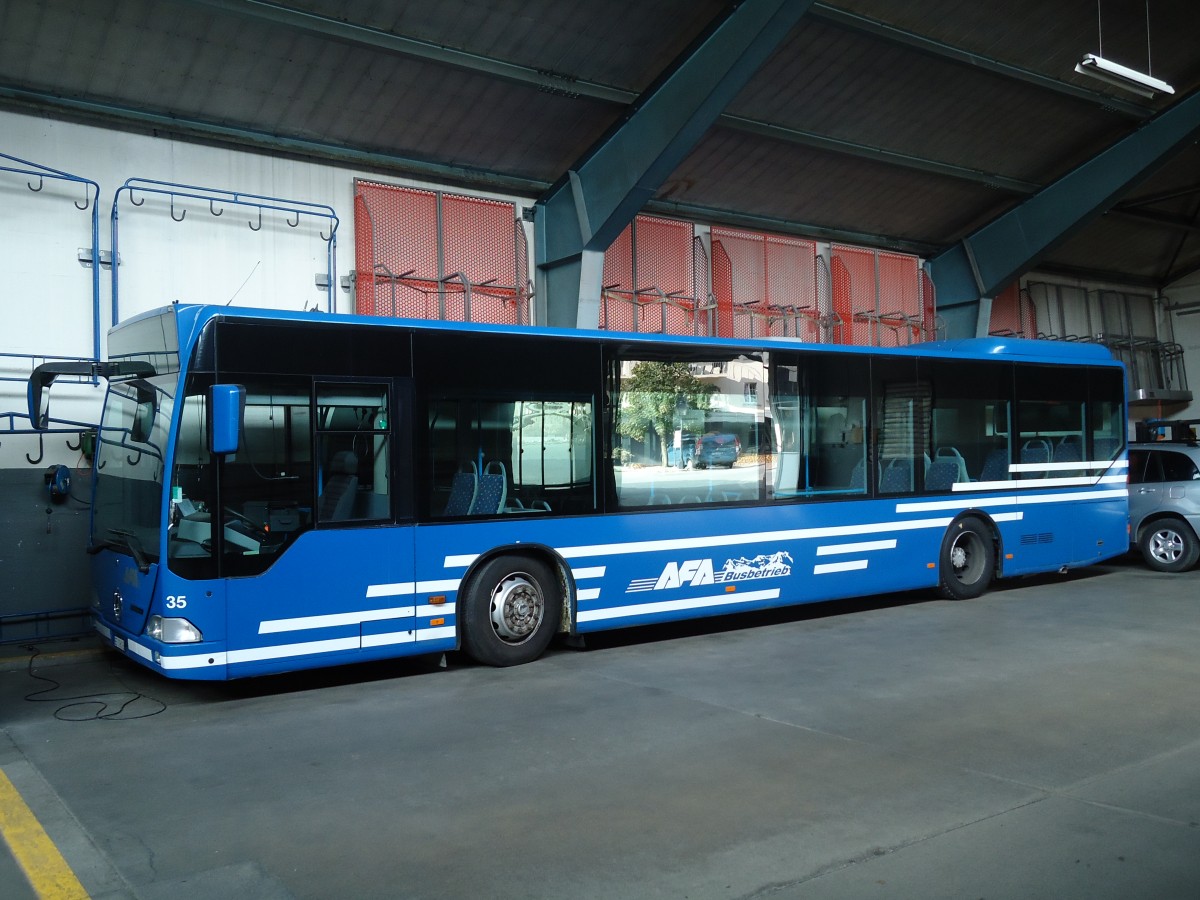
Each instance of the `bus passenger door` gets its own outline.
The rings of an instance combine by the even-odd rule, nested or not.
[[[231,675],[248,674],[401,654],[416,641],[413,570],[414,558],[411,502],[404,490],[396,490],[397,445],[406,457],[402,408],[395,396],[398,379],[313,381],[291,410],[253,411],[253,393],[248,397],[244,446],[223,462],[222,497],[226,525],[221,572],[230,577],[228,595]],[[273,487],[289,496],[277,505],[260,495]],[[279,389],[267,402],[277,407],[284,392]],[[231,470],[240,461],[249,471]]]

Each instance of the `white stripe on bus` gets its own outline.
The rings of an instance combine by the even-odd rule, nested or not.
[[[831,538],[943,528],[951,524],[952,518],[938,518],[893,521],[842,526],[834,526],[671,539],[555,548],[565,558],[582,558],[612,555],[621,556],[639,553],[700,549],[744,544]],[[465,554],[445,557],[444,564],[448,568],[468,566],[479,554]],[[1022,513],[1010,513],[991,516],[996,522],[1021,519]],[[1082,494],[1064,495],[1064,497],[1087,497]],[[947,508],[960,508],[958,504],[952,502]]]
[[[1040,495],[1028,494],[983,498],[965,498],[961,500],[897,503],[896,513],[927,512],[977,507],[986,508],[998,506],[1017,506],[1038,503],[1054,503],[1101,499],[1116,499],[1128,495],[1124,487],[1117,489],[1108,489],[1093,491],[1080,491]],[[1054,486],[1048,484],[1053,479],[1046,479],[1029,483],[1030,486]],[[991,483],[974,483],[981,490],[983,485],[992,484],[1000,486],[1011,485],[1011,482],[995,482]],[[1115,481],[1124,484],[1125,480],[1124,476],[1114,476]],[[1001,521],[998,516],[993,516],[994,520]]]
[[[1008,472],[1068,471],[1073,470],[1091,469],[1095,470],[1113,468],[1127,468],[1128,460],[1120,460],[1116,461],[1077,461],[1029,463],[1019,463],[1009,464]]]
[[[878,541],[819,546],[816,550],[816,556],[822,556],[866,552],[873,550],[893,549],[898,545],[895,539]]]
[[[373,646],[372,638],[379,637],[383,639],[381,643],[393,642],[400,643],[399,635],[409,633],[399,633],[391,635],[373,636],[355,637],[253,648],[216,653],[169,656],[163,655],[157,664],[168,670],[206,667],[212,665],[234,664],[344,651]],[[454,626],[418,630],[412,640],[419,641],[442,640],[455,637]]]
[[[815,565],[813,571],[813,575],[818,575],[849,571],[864,570],[868,568],[868,560],[863,559],[861,560],[853,560],[841,562]]]
[[[391,596],[405,596],[417,593],[434,593],[457,590],[461,583],[461,579],[448,579],[442,580],[419,582],[408,582],[372,585],[367,586],[366,599],[372,599]]]
[[[577,613],[577,622],[589,622],[610,619],[652,615],[656,613],[669,612],[737,604],[743,604],[766,600],[777,599],[780,595],[780,589],[723,594],[710,596],[606,608],[597,610],[584,610]]]
[[[417,613],[413,606],[368,610],[261,621],[258,634],[266,634],[359,624],[363,622],[412,617]]]
[[[1095,477],[1083,477],[1033,478],[1018,480],[983,482],[955,482],[952,486],[953,492],[974,492],[986,490],[1023,490],[1065,487],[1088,487],[1100,484],[1126,483],[1126,474]]]

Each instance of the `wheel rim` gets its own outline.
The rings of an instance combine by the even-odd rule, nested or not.
[[[959,582],[968,585],[976,584],[983,575],[984,563],[983,543],[979,535],[970,531],[963,531],[954,540],[950,548],[950,559],[952,571]]]
[[[1163,564],[1174,564],[1181,558],[1185,550],[1182,536],[1175,529],[1163,528],[1153,532],[1150,541],[1150,552],[1154,559]]]
[[[493,589],[490,604],[490,618],[493,629],[499,638],[509,644],[519,644],[525,642],[536,632],[542,621],[545,609],[544,596],[536,580],[526,573],[518,572],[507,576]]]

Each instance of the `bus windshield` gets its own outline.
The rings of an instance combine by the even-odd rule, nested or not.
[[[147,378],[111,381],[105,403],[97,445],[92,527],[92,548],[109,547],[134,557],[140,568],[158,560],[160,551],[164,458],[173,410],[178,358],[173,313],[135,322],[110,336],[110,359],[149,361],[158,373]]]

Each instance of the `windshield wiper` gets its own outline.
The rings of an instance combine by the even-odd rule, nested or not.
[[[149,561],[145,554],[143,545],[137,535],[127,530],[109,527],[106,531],[123,539],[122,543],[127,547],[134,559],[139,571],[143,574],[149,573]]]

